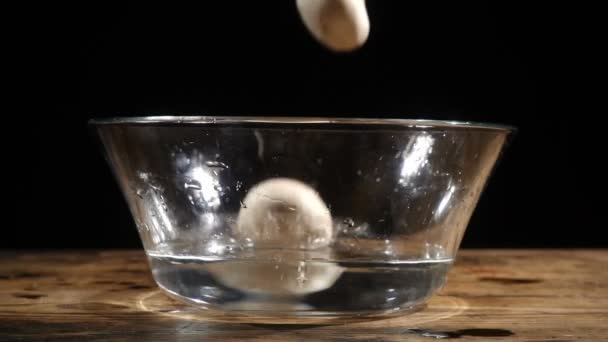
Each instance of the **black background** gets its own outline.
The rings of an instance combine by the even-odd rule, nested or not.
[[[546,7],[516,1],[500,2],[368,1],[372,32],[364,48],[352,54],[334,54],[324,49],[309,36],[297,14],[294,0],[272,1],[199,1],[192,4],[108,3],[50,4],[37,8],[21,26],[29,39],[16,39],[23,54],[17,65],[22,87],[26,90],[25,115],[16,119],[26,130],[26,141],[8,147],[19,175],[6,182],[17,188],[16,209],[9,214],[17,224],[8,224],[0,247],[31,248],[137,247],[140,243],[124,201],[86,123],[92,117],[171,114],[242,115],[296,115],[416,118],[496,122],[518,126],[519,131],[491,179],[462,241],[464,247],[561,247],[608,246],[603,225],[594,222],[599,213],[590,208],[583,180],[595,177],[593,171],[601,167],[588,159],[589,136],[602,135],[590,124],[581,129],[582,112],[569,112],[562,84],[575,88],[571,73],[585,73],[583,53],[567,35],[570,17],[560,17],[560,25],[555,26]]]

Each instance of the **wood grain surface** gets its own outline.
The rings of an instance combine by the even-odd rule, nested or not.
[[[464,250],[459,253],[455,266],[450,272],[447,286],[429,302],[427,307],[408,315],[379,319],[360,320],[338,324],[284,324],[301,322],[275,322],[280,324],[261,324],[196,309],[179,303],[167,297],[159,291],[152,279],[142,251],[90,251],[0,252],[0,341],[27,340],[124,341],[238,341],[242,340],[265,341],[432,341],[438,339],[465,341],[608,341],[608,250]]]

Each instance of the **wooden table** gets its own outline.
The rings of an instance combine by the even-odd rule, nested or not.
[[[406,316],[346,323],[337,325],[289,324],[274,325],[252,324],[215,315],[210,316],[176,302],[159,292],[150,276],[142,251],[96,251],[0,252],[0,341],[25,340],[125,341],[237,341],[246,339],[260,341],[429,341],[439,338],[480,341],[608,341],[608,250],[464,250],[459,253],[455,267],[451,270],[447,286],[431,300],[425,309]]]

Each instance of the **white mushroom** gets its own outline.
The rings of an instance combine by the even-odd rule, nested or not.
[[[263,251],[273,250],[276,258],[257,258],[253,260],[224,261],[221,265],[210,264],[209,269],[217,280],[226,286],[251,293],[281,295],[298,295],[312,293],[326,289],[332,286],[342,273],[341,267],[329,262],[313,262],[305,260],[308,251],[314,250],[315,255],[328,259],[330,255],[329,249],[322,249],[332,243],[333,227],[330,212],[316,191],[300,181],[284,178],[276,178],[261,182],[249,191],[239,212],[234,234],[241,241],[247,239],[253,243],[259,256],[269,255]]]
[[[317,192],[306,184],[296,180],[285,178],[275,178],[259,183],[249,191],[243,202],[243,207],[239,213],[235,233],[238,238],[248,238],[254,241],[257,247],[274,248],[307,249],[315,249],[329,245],[333,234],[333,228],[331,216],[329,210]]]
[[[305,25],[314,37],[321,43],[330,49],[335,51],[342,52],[351,51],[362,46],[369,36],[370,24],[365,4],[365,0],[296,0],[297,7],[301,17]]]

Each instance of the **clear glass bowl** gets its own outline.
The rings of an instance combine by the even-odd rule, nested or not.
[[[153,276],[161,289],[179,300],[206,308],[246,315],[274,315],[308,317],[349,317],[406,311],[424,302],[443,285],[473,210],[512,129],[504,126],[454,122],[377,119],[234,117],[144,117],[92,120],[104,145],[107,157],[130,208],[150,263]]]

